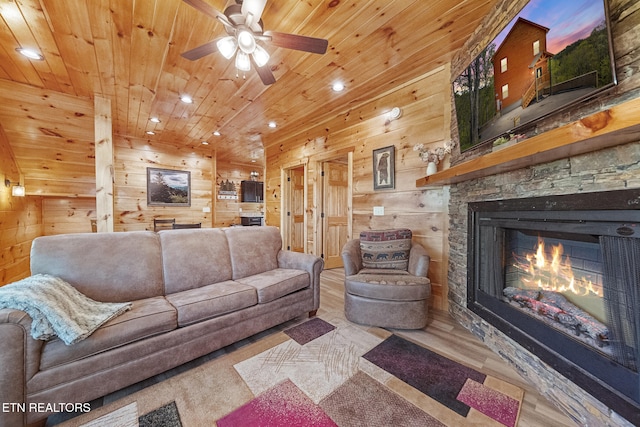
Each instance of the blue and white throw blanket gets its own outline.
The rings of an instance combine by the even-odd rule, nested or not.
[[[94,301],[81,293],[71,285],[60,278],[44,274],[38,274],[10,284],[0,287],[0,308],[18,309],[26,312],[32,319],[31,334],[34,339],[47,340],[58,337],[67,345],[77,343],[90,335],[104,323],[130,309],[132,303],[107,303]]]

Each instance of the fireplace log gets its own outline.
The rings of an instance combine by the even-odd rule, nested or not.
[[[596,339],[600,343],[609,338],[609,331],[607,327],[588,313],[571,303],[562,295],[556,292],[542,291],[541,294],[541,301],[547,302],[547,301],[575,318],[578,322],[581,328],[580,332],[585,333],[592,338]]]
[[[577,335],[583,334],[594,340],[595,344],[601,347],[608,345],[609,333],[608,327],[583,310],[571,303],[560,293],[549,291],[523,289],[512,287],[507,287],[502,292],[509,301],[515,303],[522,308],[548,318],[560,324]]]

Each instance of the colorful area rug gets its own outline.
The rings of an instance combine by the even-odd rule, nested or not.
[[[384,384],[393,376],[464,418],[479,413],[492,420],[508,427],[516,426],[522,396],[521,392],[512,397],[485,385],[486,375],[472,369],[395,335],[383,339],[347,323],[336,326],[317,318],[285,331],[292,339],[234,366],[257,398],[219,421],[223,426],[243,426],[247,419],[271,420],[267,425],[288,426],[289,412],[316,413],[322,409],[337,425],[428,425],[439,426],[446,425],[387,388]],[[310,400],[290,399],[297,403],[305,401],[305,410],[286,404],[286,399],[278,404],[271,398],[284,384],[289,391],[294,387],[296,397],[300,392]],[[256,408],[264,405],[253,404],[268,399],[284,421],[280,422],[270,417],[274,414],[270,411],[263,416],[256,415]],[[322,421],[319,425],[329,425],[323,415],[317,419]],[[231,419],[242,421],[235,424]],[[265,425],[258,422],[250,425]]]
[[[253,343],[231,351],[225,350],[203,364],[114,402],[116,409],[102,408],[64,424],[60,427],[119,425],[124,426],[185,427],[215,425],[222,427],[283,426],[461,426],[516,426],[524,390],[498,379],[485,375],[386,330],[355,325],[340,317],[326,319],[314,318],[279,333],[266,335]]]

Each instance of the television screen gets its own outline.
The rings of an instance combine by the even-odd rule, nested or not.
[[[453,88],[461,151],[491,140],[499,142],[519,137],[538,120],[562,108],[584,99],[616,83],[614,64],[606,0],[531,0],[520,12],[454,81]]]

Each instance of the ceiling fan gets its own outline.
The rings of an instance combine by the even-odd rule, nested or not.
[[[250,70],[253,63],[263,84],[268,85],[275,83],[275,78],[268,64],[269,54],[260,43],[268,43],[274,46],[320,54],[326,53],[328,41],[324,39],[264,30],[261,16],[266,4],[266,0],[236,0],[236,4],[231,4],[221,13],[203,0],[182,0],[186,3],[205,14],[217,19],[223,24],[227,32],[227,36],[220,37],[181,54],[185,58],[189,60],[196,60],[217,51],[221,53],[225,58],[230,59],[235,55],[235,65],[238,70],[245,72]]]

